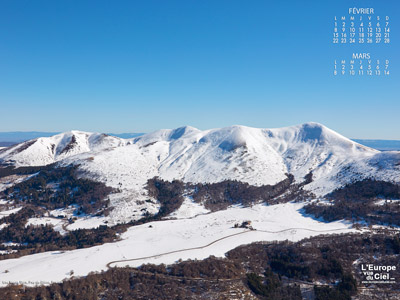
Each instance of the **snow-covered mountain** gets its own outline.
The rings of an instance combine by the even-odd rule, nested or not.
[[[5,149],[3,148],[0,154],[0,162],[17,166],[38,166],[50,164],[68,157],[78,154],[93,151],[103,150],[112,147],[116,147],[126,145],[128,141],[115,137],[104,134],[75,131],[58,134],[50,137],[42,137],[23,142]]]
[[[101,134],[75,131],[56,135],[52,137],[35,139],[12,147],[0,150],[0,163],[20,166],[49,164],[57,161],[64,165],[73,163],[78,164],[85,175],[122,190],[127,198],[143,193],[143,187],[149,178],[157,176],[167,180],[179,179],[188,182],[217,182],[229,179],[235,179],[255,185],[273,184],[285,179],[287,173],[293,174],[300,183],[308,173],[312,171],[314,181],[305,187],[320,196],[342,185],[357,179],[372,177],[383,180],[400,182],[400,152],[383,152],[363,146],[341,135],[318,123],[306,123],[301,125],[275,129],[264,129],[236,126],[202,131],[188,126],[170,130],[161,130],[132,139],[122,139]]]

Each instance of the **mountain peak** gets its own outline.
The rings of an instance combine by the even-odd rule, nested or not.
[[[119,146],[127,144],[125,140],[103,134],[72,130],[72,131],[61,133],[48,137],[41,137],[31,140],[26,141],[3,150],[0,154],[0,163],[5,164],[13,164],[17,166],[30,166],[47,165],[71,156],[95,150],[102,150],[108,148]]]
[[[308,122],[301,125],[301,129],[302,139],[305,141],[312,140],[316,140],[320,141],[324,138],[324,134],[328,128],[323,125],[319,123],[312,122]]]
[[[170,138],[174,140],[178,139],[187,134],[195,132],[199,132],[200,130],[191,126],[187,126],[180,127],[172,130],[170,134]]]

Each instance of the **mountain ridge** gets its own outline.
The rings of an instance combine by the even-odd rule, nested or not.
[[[310,122],[298,125],[280,128],[255,128],[239,125],[202,131],[190,126],[185,126],[174,129],[163,129],[131,139],[124,139],[103,134],[80,131],[72,131],[48,137],[34,139],[0,150],[0,163],[4,165],[25,166],[37,166],[55,163],[62,165],[77,164],[84,175],[101,181],[112,187],[121,189],[126,198],[141,194],[148,179],[156,177],[171,181],[176,179],[196,183],[212,183],[228,180],[238,180],[254,185],[274,184],[285,179],[287,174],[293,174],[297,182],[301,182],[308,173],[313,172],[313,181],[305,187],[318,195],[323,195],[351,181],[370,177],[390,181],[398,181],[400,177],[400,152],[382,152],[359,144],[318,123]]]

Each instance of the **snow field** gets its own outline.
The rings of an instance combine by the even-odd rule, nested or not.
[[[261,204],[245,208],[237,206],[223,211],[199,215],[189,218],[153,222],[129,228],[121,237],[120,241],[90,248],[67,251],[48,252],[0,261],[0,272],[3,286],[10,282],[24,282],[29,285],[57,282],[69,277],[72,269],[74,276],[84,276],[91,272],[99,272],[107,269],[107,264],[114,261],[110,266],[131,266],[136,267],[145,263],[170,264],[180,259],[203,259],[211,255],[223,257],[227,251],[241,245],[259,241],[287,240],[296,241],[319,234],[345,233],[354,231],[349,223],[341,222],[323,223],[302,215],[301,209],[304,204],[300,203],[288,203],[270,206],[266,206]],[[241,228],[233,228],[235,223],[240,224],[244,221],[251,221],[254,231]],[[176,214],[182,216],[182,211]]]

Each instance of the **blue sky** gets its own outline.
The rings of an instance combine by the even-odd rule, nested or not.
[[[65,131],[73,129],[104,132],[147,132],[162,128],[173,128],[184,125],[205,129],[236,124],[258,127],[281,127],[312,121],[319,122],[351,138],[400,139],[399,52],[398,32],[400,16],[400,4],[398,0],[266,1],[205,0],[157,1],[84,1],[57,1],[1,0],[0,5],[0,131]],[[331,43],[334,15],[347,15],[348,7],[374,7],[376,14],[391,16],[391,44],[377,46],[335,45]],[[391,75],[387,77],[359,78],[335,77],[332,74],[334,58],[350,57],[353,52],[370,52],[373,57],[389,58]]]

